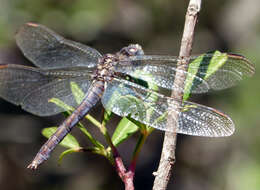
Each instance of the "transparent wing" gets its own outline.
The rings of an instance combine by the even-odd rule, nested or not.
[[[120,61],[117,67],[116,66],[116,71],[126,74],[139,79],[146,80],[149,76],[153,76],[153,80],[149,81],[160,87],[172,90],[172,89],[177,90],[183,92],[199,93],[203,93],[212,90],[218,90],[228,88],[235,85],[246,76],[252,76],[255,71],[254,65],[250,62],[243,56],[231,54],[216,52],[217,53],[190,57],[190,63],[188,67],[188,71],[181,71],[186,79],[185,87],[174,86],[174,81],[177,70],[177,66],[178,58],[171,56],[151,56],[147,55],[139,56],[132,56]]]
[[[82,76],[80,72],[73,71],[75,72],[52,70],[43,70],[35,68],[17,65],[8,64],[6,65],[0,65],[0,96],[6,100],[17,105],[21,105],[23,109],[34,114],[41,116],[47,116],[56,114],[65,111],[65,110],[57,106],[53,103],[48,101],[52,98],[58,98],[69,106],[76,107],[77,104],[71,90],[71,82],[75,82],[82,90],[83,92],[87,92],[88,89],[91,84],[91,80],[90,75],[86,75],[87,71],[83,72],[86,73]]]
[[[121,80],[121,81],[116,79],[109,83],[102,98],[102,102],[105,108],[121,116],[128,116],[140,122],[161,130],[168,131],[176,131],[176,132],[190,135],[214,137],[227,136],[231,135],[234,131],[234,124],[230,118],[217,110],[198,104],[186,101],[179,106],[179,102],[174,99],[167,97],[130,82]],[[174,126],[178,126],[178,129],[171,129],[167,128],[167,118],[169,116],[170,120],[168,120]],[[179,120],[177,120],[174,116],[179,115]],[[175,125],[177,121],[179,125]]]
[[[37,66],[43,68],[59,68],[80,66],[89,67],[94,67],[98,62],[98,60],[102,55],[96,50],[85,45],[72,41],[65,39],[51,30],[46,27],[42,25],[31,23],[27,23],[21,27],[16,35],[16,40],[17,44],[22,51],[25,56]]]

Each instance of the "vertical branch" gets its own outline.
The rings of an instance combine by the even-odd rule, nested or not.
[[[163,147],[160,161],[158,169],[154,174],[156,176],[154,183],[153,190],[165,190],[169,181],[171,174],[171,170],[175,162],[175,152],[177,137],[176,131],[178,123],[179,116],[176,112],[172,112],[167,120],[167,127],[176,132],[165,132]],[[195,27],[197,20],[198,14],[200,10],[201,0],[190,0],[186,15],[184,29],[181,44],[179,55],[179,60],[177,64],[177,70],[174,82],[174,86],[183,87],[184,90],[185,80],[186,77],[184,72],[181,71],[187,71],[189,61],[188,57],[189,57],[191,53]],[[171,97],[177,100],[181,103],[182,102],[183,92],[173,90]]]

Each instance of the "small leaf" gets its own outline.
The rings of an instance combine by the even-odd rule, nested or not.
[[[222,53],[218,51],[215,51],[214,56],[212,57],[208,66],[207,72],[205,77],[203,78],[206,79],[208,78],[213,74],[221,67],[225,64],[228,59],[228,55],[226,53]]]
[[[56,98],[53,98],[48,101],[55,103],[58,106],[68,111],[64,112],[63,113],[65,117],[69,117],[74,109],[74,108],[66,104],[62,101]],[[77,124],[77,125],[82,132],[88,137],[91,142],[97,146],[101,147],[103,145],[100,143],[91,136],[91,135],[84,127],[79,121]],[[84,117],[93,123],[93,124],[97,126],[102,125],[90,115],[89,114]],[[80,91],[82,90],[76,88],[77,84],[75,83],[74,87],[72,88],[77,89],[73,91],[75,92],[78,91],[80,95],[81,94],[82,95]],[[52,135],[47,134],[45,135],[50,135],[46,137],[48,138]],[[66,137],[65,138],[66,140]]]
[[[70,84],[71,86],[71,90],[75,99],[78,105],[79,104],[80,104],[84,98],[85,96],[85,94],[75,82],[71,82]]]
[[[111,118],[113,114],[111,111],[107,110],[105,110],[104,113],[104,118],[102,123],[105,125],[106,125],[106,124]]]
[[[135,124],[126,118],[124,117],[120,122],[117,127],[112,137],[112,141],[115,146],[119,145],[121,143],[127,139],[139,129]]]
[[[68,135],[58,144],[60,145],[67,148],[76,148],[80,147],[80,146],[75,137],[70,134],[66,134]],[[56,132],[57,128],[58,127],[50,127],[48,128],[44,128],[42,131],[43,136],[46,136],[44,137],[49,138]]]
[[[62,161],[64,157],[64,156],[72,153],[79,152],[80,151],[80,147],[76,149],[74,148],[68,149],[62,152],[59,157],[58,163],[60,166]]]
[[[74,109],[74,108],[68,105],[59,99],[57,98],[52,98],[48,101],[51,102],[62,108],[67,111],[68,110],[69,111],[73,111]]]
[[[157,90],[159,89],[154,80],[154,79],[153,75],[146,71],[141,70],[137,70],[133,73],[133,77],[137,79],[133,81],[147,88],[151,89],[155,91],[159,91]],[[148,84],[143,84],[144,82]],[[142,80],[139,79],[141,78]]]
[[[138,127],[140,131],[145,130],[149,130],[147,129],[152,127],[149,127],[149,126],[142,123],[128,116],[129,117],[126,117],[129,121],[136,125],[136,127]]]
[[[198,58],[194,60],[189,64],[188,71],[189,75],[187,75],[185,82],[185,86],[184,91],[183,100],[187,100],[189,97],[191,93],[192,88],[197,87],[195,86],[199,84],[195,84],[194,80],[196,75],[205,80],[211,76],[213,74],[222,66],[225,64],[228,58],[227,54],[226,53],[222,53],[218,51],[216,51],[212,54],[215,54],[211,57],[207,57],[206,55],[202,55],[198,57]],[[204,73],[205,73],[203,76],[199,76],[198,73],[198,72],[201,68],[200,69],[200,65],[202,62],[206,62],[207,63],[207,67],[206,74],[204,70],[203,74]]]

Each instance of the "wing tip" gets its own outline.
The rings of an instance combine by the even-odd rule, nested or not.
[[[18,35],[25,31],[26,29],[26,27],[39,27],[40,25],[36,23],[30,22],[28,22],[24,24],[19,27],[15,34],[16,40],[17,40]]]
[[[223,126],[220,131],[216,131],[216,133],[215,133],[210,137],[227,137],[233,135],[235,131],[235,125],[232,119],[227,115],[220,111],[216,109],[212,108],[213,111],[219,115],[222,116],[223,120],[225,120],[226,125]]]
[[[227,133],[222,137],[227,137],[233,135],[235,131],[235,126],[233,125],[230,129],[228,133]]]
[[[34,27],[38,27],[39,25],[39,24],[31,22],[26,23],[25,25]]]
[[[227,117],[227,118],[230,123],[229,125],[226,125],[223,127],[222,128],[220,131],[216,131],[216,133],[215,133],[211,136],[209,137],[228,137],[234,134],[235,130],[235,125],[231,118]]]
[[[248,73],[247,73],[249,77],[253,76],[255,73],[255,64],[254,64],[246,57],[242,55],[234,53],[227,53],[227,54],[230,58],[239,59],[243,61],[248,67]]]
[[[0,62],[0,69],[4,69],[8,67],[8,64],[1,64]]]

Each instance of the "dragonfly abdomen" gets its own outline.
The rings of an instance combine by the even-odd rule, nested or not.
[[[37,169],[38,166],[50,157],[50,154],[57,144],[59,144],[63,139],[72,129],[89,111],[100,99],[103,94],[104,90],[104,82],[100,81],[94,81],[88,91],[85,97],[82,102],[76,110],[59,126],[57,130],[48,140],[41,148],[30,165],[29,164],[28,168],[33,169]]]

